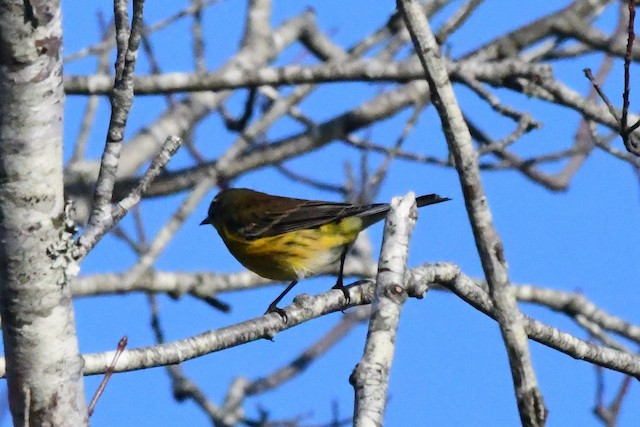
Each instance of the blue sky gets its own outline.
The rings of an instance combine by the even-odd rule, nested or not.
[[[497,229],[503,239],[511,281],[583,293],[598,306],[638,325],[640,304],[638,250],[640,246],[638,178],[629,166],[601,152],[595,152],[573,179],[568,192],[551,193],[514,172],[488,172],[482,178]],[[424,300],[408,300],[402,315],[390,387],[386,426],[410,425],[471,426],[517,425],[519,421],[507,361],[497,325],[452,295],[432,291]],[[468,276],[482,277],[457,178],[453,170],[396,161],[376,200],[384,201],[413,189],[417,194],[436,192],[454,200],[446,204],[422,210],[412,240],[409,265],[414,267],[426,262],[449,261],[459,265]],[[263,406],[275,420],[307,414],[309,424],[330,421],[332,401],[337,401],[341,416],[351,415],[353,392],[347,378],[362,354],[367,325],[361,325],[304,374],[274,392],[248,400],[244,408],[253,416]],[[335,325],[342,314],[333,314],[277,335],[275,342],[259,341],[182,364],[185,372],[218,404],[232,380],[239,375],[254,379],[288,362]],[[175,403],[164,368],[114,375],[92,418],[92,425],[209,425],[208,420],[192,402]],[[531,342],[533,361],[549,411],[549,426],[600,426],[591,413],[595,392],[595,367]],[[128,335],[130,348],[154,344],[145,295],[132,295],[81,299],[75,304],[80,344],[83,353],[112,350],[122,335]],[[178,301],[160,295],[161,320],[168,340],[178,339],[260,315],[279,291],[278,287],[222,296],[234,309],[228,316],[188,297]],[[243,268],[226,252],[214,229],[197,227],[206,213],[207,199],[185,225],[155,265],[160,270],[235,272]],[[452,37],[447,48],[455,57],[503,32],[550,12],[545,3],[493,0],[481,7],[463,32]],[[331,33],[336,42],[346,47],[384,23],[396,2],[313,1],[320,28]],[[528,155],[570,146],[580,118],[574,113],[505,92],[498,92],[502,100],[535,115],[545,126],[516,144],[517,153]],[[204,13],[210,70],[219,67],[237,47],[245,2],[225,1]],[[79,9],[74,1],[63,0],[66,55],[100,39],[95,17],[98,10],[110,17],[110,2],[88,1]],[[305,112],[320,121],[345,111],[371,96],[377,90],[366,84],[333,85],[319,91],[301,105]],[[336,184],[344,182],[344,165],[348,160],[357,169],[360,155],[335,143],[324,150],[287,163],[290,168]],[[175,26],[152,36],[162,71],[191,71],[187,20]],[[293,184],[267,168],[241,177],[232,184],[289,196],[336,200],[336,196]],[[82,274],[127,270],[136,259],[121,242],[107,236],[82,266]],[[421,153],[441,155],[447,151],[433,110],[421,119],[404,148]],[[467,91],[458,87],[462,107],[497,139],[513,130]],[[196,142],[208,156],[218,154],[233,141],[217,117],[205,120],[196,130]],[[185,194],[143,204],[143,217],[151,237],[184,199]],[[589,88],[581,68],[599,66],[599,57],[593,56],[557,65],[554,73],[582,94]],[[154,119],[166,105],[161,98],[136,98],[127,135]],[[67,158],[76,137],[84,99],[70,96],[67,101],[65,136]],[[364,134],[380,144],[395,140],[411,112],[407,111]],[[585,333],[563,317],[541,308],[523,305],[525,313],[586,339]],[[640,392],[634,383],[620,415],[620,426],[631,426],[640,416]],[[109,110],[105,99],[99,105],[99,123],[91,135],[90,152],[96,158],[103,145]],[[307,3],[288,0],[274,2],[274,25],[306,9]],[[188,2],[168,2],[162,6],[147,1],[146,23],[154,23]],[[332,287],[334,278],[305,279],[292,293],[319,293]],[[65,73],[90,73],[96,68],[92,60],[85,60],[66,65]],[[621,66],[616,66],[607,88],[615,102],[620,91]],[[618,373],[605,374],[609,399],[622,377]],[[268,133],[271,139],[294,131],[286,121]],[[302,50],[296,46],[284,52],[278,64],[288,63]],[[370,229],[375,254],[379,251],[381,224]],[[88,396],[94,392],[100,377],[90,377],[86,383]],[[184,151],[169,164],[171,169],[186,164]],[[235,96],[229,106],[239,112],[244,99]],[[602,27],[609,26],[615,16],[611,12],[602,17]],[[137,71],[144,75],[149,69],[143,57]],[[548,166],[549,171],[561,169],[560,164]],[[372,162],[377,165],[382,158],[374,155]],[[434,25],[450,14],[442,13]]]

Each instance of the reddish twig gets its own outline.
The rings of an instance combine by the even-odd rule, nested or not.
[[[89,405],[88,408],[88,415],[92,416],[93,413],[98,400],[103,393],[109,380],[113,374],[115,370],[115,366],[120,356],[126,347],[128,342],[128,337],[124,335],[118,343],[116,351],[112,361],[105,374]]]

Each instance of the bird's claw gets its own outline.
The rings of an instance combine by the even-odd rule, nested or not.
[[[284,309],[278,308],[275,304],[269,306],[265,313],[265,315],[271,313],[276,313],[281,317],[285,324],[288,322],[288,317]]]

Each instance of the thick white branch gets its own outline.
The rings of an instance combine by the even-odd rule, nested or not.
[[[350,379],[355,391],[354,426],[382,426],[386,404],[389,376],[394,354],[396,336],[402,305],[408,296],[406,288],[405,274],[410,236],[417,218],[417,211],[414,194],[410,193],[402,198],[394,198],[385,223],[383,240],[379,263],[376,289],[364,352],[361,362],[356,367]]]

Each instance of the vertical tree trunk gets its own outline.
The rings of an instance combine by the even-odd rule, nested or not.
[[[60,3],[56,0],[0,0],[0,296],[3,338],[6,358],[10,405],[15,425],[87,425],[87,414],[83,389],[82,362],[77,342],[71,298],[66,272],[69,263],[65,254],[72,240],[65,228],[62,157],[62,128],[64,100],[61,51],[62,37]]]

